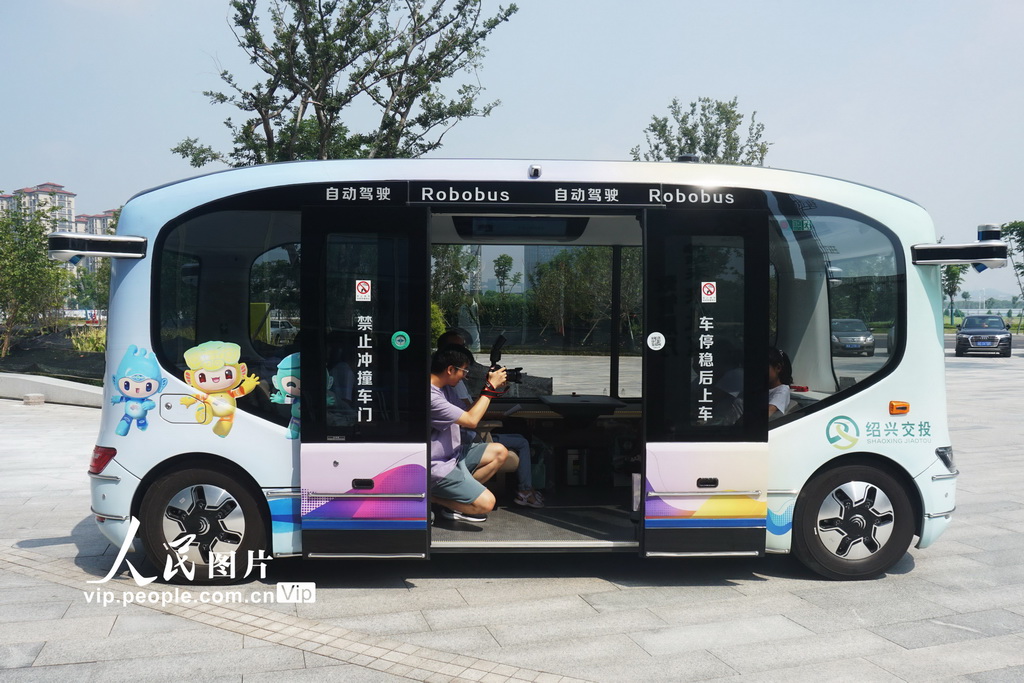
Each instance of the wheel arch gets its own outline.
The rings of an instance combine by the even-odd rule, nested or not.
[[[896,479],[901,485],[906,493],[913,510],[914,526],[914,532],[919,538],[923,530],[923,518],[924,504],[920,490],[909,473],[901,466],[890,458],[881,454],[867,451],[853,453],[840,455],[824,463],[807,477],[797,497],[794,512],[804,503],[808,488],[807,484],[823,474],[838,467],[852,465],[861,465],[880,469]]]
[[[195,452],[180,454],[167,459],[151,469],[142,479],[134,494],[131,506],[131,515],[139,519],[143,499],[152,485],[162,477],[175,472],[196,468],[215,470],[232,478],[248,490],[259,507],[269,553],[273,554],[273,539],[269,506],[262,489],[249,473],[236,463],[221,456],[208,453]]]

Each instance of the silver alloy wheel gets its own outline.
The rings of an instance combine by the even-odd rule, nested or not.
[[[881,488],[873,484],[861,481],[852,481],[835,488],[823,500],[818,511],[816,532],[823,546],[833,555],[848,560],[859,560],[873,556],[886,545],[894,529],[895,513],[891,501]]]
[[[245,520],[242,508],[233,496],[223,488],[208,484],[197,484],[183,489],[170,498],[164,511],[162,523],[164,542],[177,554],[186,558],[195,565],[207,565],[210,552],[221,554],[235,553],[239,548],[245,535]],[[180,547],[191,534],[187,549]]]

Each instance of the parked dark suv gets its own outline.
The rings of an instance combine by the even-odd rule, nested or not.
[[[955,355],[959,357],[971,352],[998,353],[1002,356],[1007,357],[1011,355],[1011,348],[1012,334],[1000,316],[978,316],[967,316],[959,327],[956,337]]]
[[[868,356],[873,356],[875,351],[875,340],[873,334],[862,320],[856,319],[831,319],[831,345],[832,355],[850,354],[857,355],[863,353]]]

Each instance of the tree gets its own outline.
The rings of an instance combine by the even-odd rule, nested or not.
[[[739,131],[745,116],[738,111],[738,99],[734,97],[729,103],[704,97],[690,104],[689,111],[684,111],[679,99],[674,98],[669,106],[669,116],[664,117],[652,116],[651,122],[644,131],[648,148],[642,155],[643,160],[650,161],[676,160],[682,154],[699,154],[701,162],[749,165],[762,165],[771,144],[761,140],[765,125],[756,121],[756,111],[751,113],[746,140],[742,140]],[[641,161],[641,148],[639,144],[631,150],[632,159]]]
[[[103,259],[99,263],[95,272],[82,268],[78,269],[71,283],[72,292],[68,304],[70,308],[87,309],[105,309],[109,290],[109,259]],[[105,278],[100,274],[105,262],[107,274]],[[106,290],[103,283],[104,278],[106,282]]]
[[[299,266],[301,259],[301,245],[287,244],[278,249],[267,253],[257,259],[252,266],[250,278],[250,291],[259,297],[258,301],[267,303],[269,313],[276,316],[289,317],[298,317],[300,312],[299,284],[300,280]]]
[[[476,79],[455,87],[449,83],[463,72],[475,72],[481,65],[486,38],[519,9],[513,4],[489,18],[482,17],[482,0],[269,0],[265,18],[260,16],[260,0],[231,0],[236,40],[253,65],[263,73],[263,80],[246,89],[227,69],[220,73],[226,92],[205,91],[212,104],[231,104],[246,118],[240,124],[229,117],[224,123],[232,133],[233,149],[225,154],[188,137],[171,150],[198,167],[217,160],[236,167],[286,160],[362,157],[416,157],[440,147],[445,133],[464,118],[487,116],[500,102],[476,103],[483,90]],[[376,111],[376,130],[353,134],[343,120],[347,109],[356,105]]]
[[[513,288],[521,282],[522,278],[522,273],[518,272],[511,274],[513,263],[513,258],[507,254],[501,254],[493,260],[495,276],[500,294],[509,294]]]
[[[964,274],[968,267],[965,263],[964,264],[948,265],[942,267],[941,276],[941,287],[943,294],[949,298],[950,304],[950,326],[954,324],[953,316],[954,314],[954,300],[962,285]],[[964,298],[965,302],[969,297],[965,291]]]
[[[47,311],[60,307],[67,291],[67,273],[59,262],[49,259],[47,249],[47,234],[56,226],[52,212],[47,210],[29,210],[17,195],[8,213],[0,213],[0,313],[2,336],[0,343],[0,358],[8,355],[16,327],[37,322]]]
[[[466,288],[476,260],[467,246],[436,244],[431,247],[432,260],[431,279],[431,300],[439,305],[449,327],[457,326],[460,309],[467,303]]]
[[[79,268],[72,284],[72,296],[76,303],[76,308],[107,310],[109,298],[112,258],[95,258],[96,266],[94,270]],[[115,234],[120,215],[122,209],[117,209],[111,222],[106,231],[107,234]]]

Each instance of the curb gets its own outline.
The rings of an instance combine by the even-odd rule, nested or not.
[[[41,404],[37,396],[42,396],[42,402],[99,408],[103,406],[103,389],[100,387],[43,376],[7,373],[0,373],[0,398],[22,400],[32,405]],[[33,396],[31,403],[26,398],[31,395]]]

